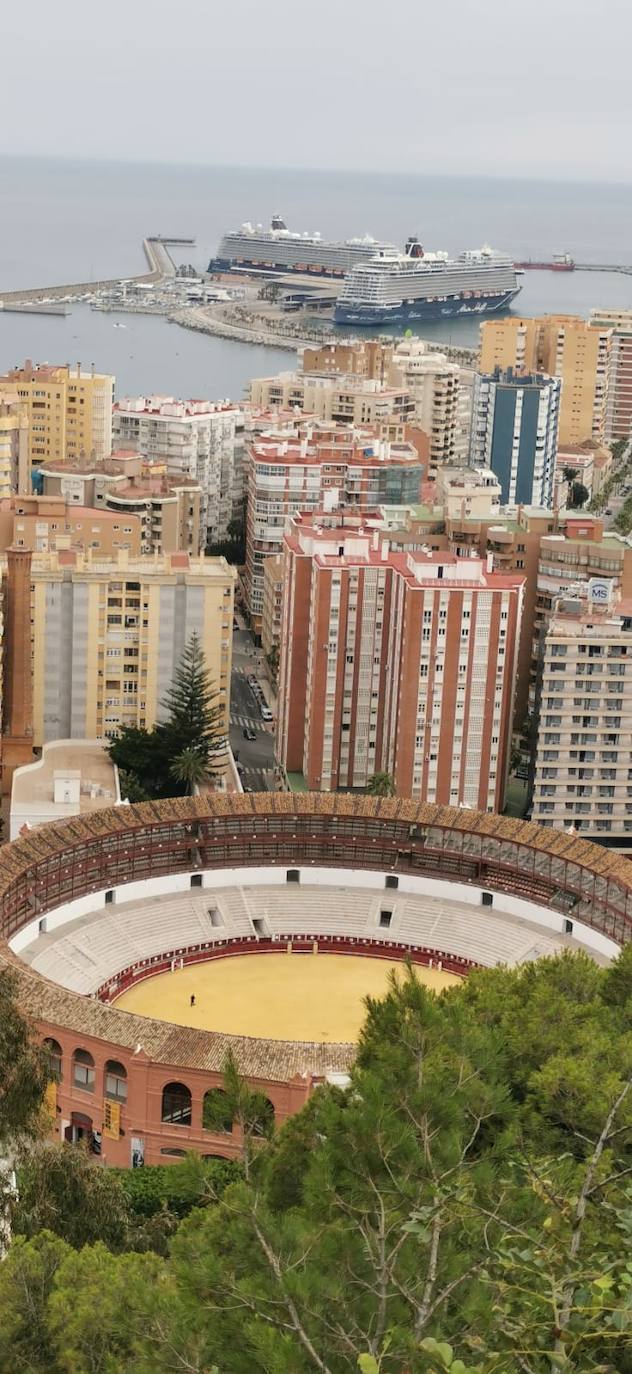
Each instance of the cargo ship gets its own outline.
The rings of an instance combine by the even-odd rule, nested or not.
[[[368,261],[380,252],[394,251],[393,244],[377,241],[368,235],[338,242],[324,240],[319,233],[300,233],[289,230],[281,216],[274,215],[269,229],[247,223],[238,230],[225,234],[219,245],[216,256],[211,259],[207,271],[212,272],[239,272],[261,274],[300,273],[342,278],[356,265]]]
[[[506,308],[521,289],[515,266],[511,258],[488,247],[464,252],[452,260],[446,252],[425,252],[417,238],[410,237],[403,254],[383,249],[368,263],[356,266],[347,275],[335,307],[335,323],[371,326],[493,313]]]
[[[529,260],[517,263],[516,266],[519,270],[534,270],[567,272],[574,271],[576,266],[574,259],[568,253],[555,255],[551,261],[539,261]]]

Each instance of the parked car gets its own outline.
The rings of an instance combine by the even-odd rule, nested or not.
[[[262,719],[267,722],[273,722],[273,714],[268,705],[264,701],[260,705],[260,711]]]

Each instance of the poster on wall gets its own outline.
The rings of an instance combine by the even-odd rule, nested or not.
[[[139,1168],[144,1166],[144,1139],[139,1137],[131,1136],[131,1168]]]

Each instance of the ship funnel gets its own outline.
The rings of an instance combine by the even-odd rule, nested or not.
[[[424,250],[417,236],[415,235],[410,235],[407,240],[405,247],[405,256],[412,258],[422,258],[424,255]]]

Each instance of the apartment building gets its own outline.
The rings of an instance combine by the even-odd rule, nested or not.
[[[71,505],[91,506],[98,510],[107,509],[119,516],[118,531],[129,533],[131,515],[138,522],[141,532],[140,553],[200,552],[205,532],[201,522],[203,494],[199,483],[194,479],[168,474],[164,463],[147,461],[133,450],[115,450],[106,461],[81,458],[63,463],[48,463],[39,470],[38,479],[45,496],[61,496]]]
[[[400,384],[392,386],[373,378],[354,376],[325,375],[295,371],[281,373],[273,377],[253,379],[250,384],[249,400],[252,406],[266,408],[277,406],[282,409],[296,409],[327,424],[339,422],[361,426],[372,426],[390,418],[414,422],[415,402],[406,388]]]
[[[62,496],[7,496],[0,500],[0,554],[4,554],[10,547],[38,552],[47,552],[59,549],[97,550],[104,556],[116,556],[118,549],[127,549],[133,556],[141,553],[141,523],[137,515],[127,517],[123,523],[114,512],[107,509],[88,508],[69,502]]]
[[[611,340],[604,434],[606,444],[630,438],[632,427],[632,310],[592,310],[590,317],[590,325],[601,330],[612,330]]]
[[[263,565],[263,602],[261,622],[261,641],[264,652],[267,656],[280,649],[282,618],[282,604],[284,580],[284,563],[283,554],[265,558]]]
[[[228,402],[213,403],[205,400],[183,400],[162,396],[122,398],[113,408],[113,436],[116,447],[133,451],[165,464],[168,475],[193,479],[202,489],[201,520],[205,545],[226,541],[229,526],[243,498],[243,478],[241,471],[243,456],[243,417],[238,407]]]
[[[632,739],[632,600],[619,600],[612,581],[600,578],[589,581],[585,596],[567,596],[558,602],[543,636],[539,692],[540,710],[531,818],[541,825],[579,832],[581,836],[623,851],[632,851],[632,775],[630,747]]]
[[[460,440],[462,423],[461,390],[461,368],[443,353],[431,350],[426,342],[415,338],[403,339],[395,348],[388,376],[391,385],[398,384],[405,387],[413,398],[415,407],[415,422],[428,434],[430,449],[430,476],[434,475],[439,464],[455,462],[463,451]]]
[[[530,504],[548,507],[552,505],[560,403],[560,382],[558,378],[535,373],[518,373],[510,368],[476,376],[472,414],[471,463],[491,467],[501,485],[503,505]]]
[[[184,552],[133,558],[124,550],[111,559],[71,549],[44,553],[11,551],[6,600],[11,625],[22,627],[4,689],[10,701],[18,704],[20,718],[12,727],[14,734],[25,737],[29,725],[24,680],[26,661],[29,686],[32,676],[31,745],[40,746],[53,739],[113,737],[123,725],[151,727],[162,715],[162,704],[184,649],[194,631],[199,635],[210,676],[224,697],[228,722],[235,571],[222,559],[194,558]],[[28,650],[22,644],[27,626]]]
[[[14,369],[0,377],[0,400],[7,394],[16,395],[28,423],[28,453],[30,466],[35,469],[44,461],[65,459],[87,454],[100,458],[108,457],[112,447],[112,407],[115,381],[114,376],[83,370],[79,362],[74,369],[67,365],[34,364],[28,359],[23,367]]]
[[[320,373],[330,376],[335,375],[352,376],[386,382],[389,376],[389,372],[396,348],[395,342],[376,339],[340,339],[313,347],[307,347],[303,350],[301,358],[301,369],[303,373]]]
[[[537,371],[560,378],[562,384],[559,411],[559,441],[563,444],[577,444],[591,438],[603,443],[607,433],[606,415],[610,381],[612,329],[575,316],[551,315],[532,320],[509,319],[486,321],[481,326],[480,371],[485,373],[512,368],[517,372],[533,373]]]
[[[301,773],[310,790],[364,789],[375,772],[385,771],[393,775],[397,794],[440,804],[470,806],[485,810],[502,810],[509,757],[523,578],[492,572],[490,560],[427,552],[393,552],[383,534],[341,522],[338,528],[323,528],[317,512],[297,512],[284,539],[285,575],[279,685],[277,753],[287,774]]]
[[[28,417],[17,395],[7,391],[3,394],[0,390],[0,498],[7,497],[16,492],[29,492],[31,483],[29,452]]]
[[[417,430],[415,444],[403,438],[405,428],[399,425],[395,431],[402,437],[392,440],[381,439],[374,430],[343,426],[314,426],[308,423],[292,435],[261,435],[250,447],[247,461],[248,483],[245,590],[247,606],[255,634],[260,635],[263,609],[263,564],[266,557],[281,551],[287,519],[299,508],[345,505],[360,509],[383,504],[405,504],[418,500],[427,463],[427,438]]]

